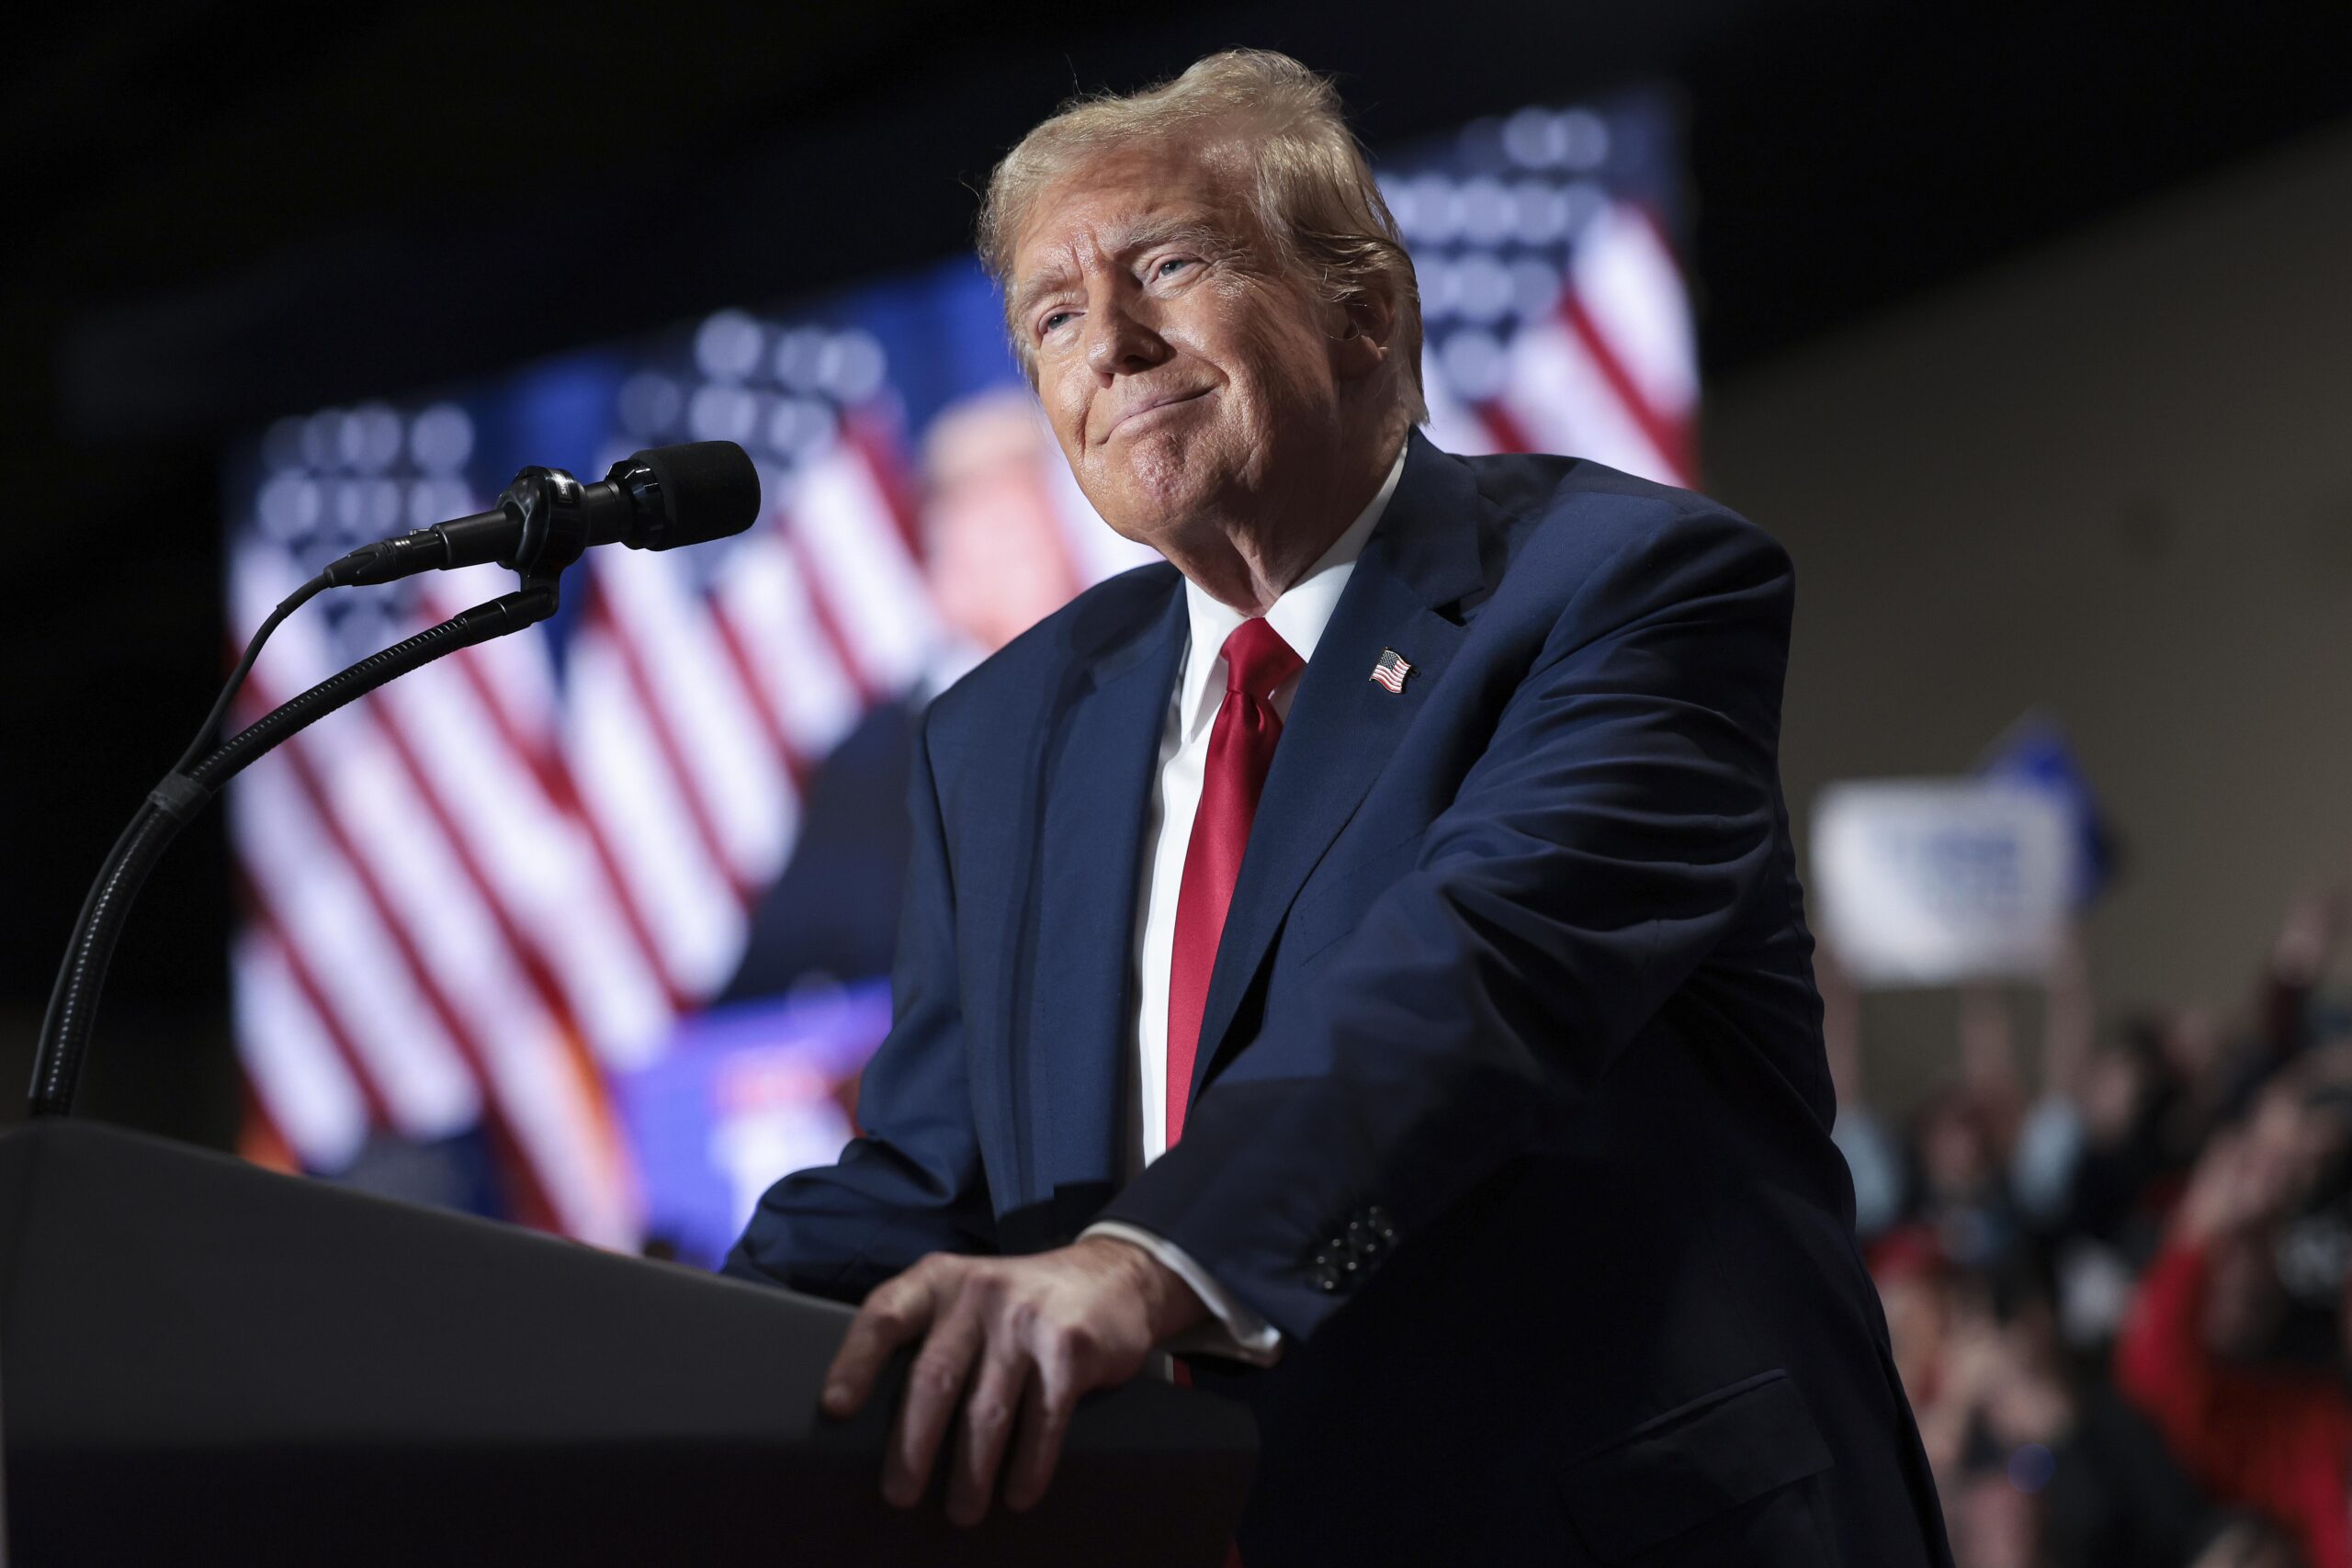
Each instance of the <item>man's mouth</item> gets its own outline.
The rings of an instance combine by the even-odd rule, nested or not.
[[[1204,387],[1187,391],[1167,393],[1152,397],[1123,412],[1105,432],[1104,440],[1130,423],[1148,415],[1199,399],[1212,389]]]

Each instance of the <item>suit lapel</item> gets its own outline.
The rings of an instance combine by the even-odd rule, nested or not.
[[[1011,973],[1033,977],[1029,989],[1012,998],[1011,1106],[1026,1112],[1026,1147],[1016,1156],[1026,1197],[1048,1198],[1056,1186],[1115,1180],[1120,1156],[1122,1074],[1129,1042],[1130,975],[1144,826],[1153,796],[1153,774],[1176,671],[1185,645],[1182,581],[1170,570],[1165,607],[1148,626],[1077,663],[1044,740],[1044,799],[1036,882],[1031,889],[1030,963],[1012,964]]]
[[[1414,432],[1397,489],[1360,558],[1301,681],[1259,805],[1212,974],[1191,1090],[1197,1097],[1245,994],[1299,890],[1357,808],[1439,681],[1465,631],[1438,611],[1485,586],[1478,556],[1480,499],[1466,468]],[[1414,667],[1398,694],[1370,679],[1376,662],[1391,649]]]

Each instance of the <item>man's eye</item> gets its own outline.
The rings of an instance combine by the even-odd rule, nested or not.
[[[1041,335],[1051,333],[1063,321],[1070,318],[1071,312],[1065,310],[1057,310],[1048,313],[1039,323],[1039,331]]]
[[[1170,257],[1162,260],[1153,269],[1155,276],[1163,279],[1170,276],[1170,268],[1180,268],[1193,265],[1192,258],[1186,257]]]

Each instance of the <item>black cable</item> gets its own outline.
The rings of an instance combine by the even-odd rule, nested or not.
[[[266,641],[281,623],[312,597],[333,584],[329,572],[322,572],[302,584],[277,605],[249,641],[241,658],[193,740],[167,776],[186,775],[216,742],[233,702]]]

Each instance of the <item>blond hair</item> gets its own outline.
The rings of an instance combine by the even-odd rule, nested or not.
[[[978,215],[977,242],[981,260],[1005,295],[1012,344],[1025,372],[1035,378],[1031,346],[1010,317],[1013,250],[1030,207],[1050,184],[1104,153],[1139,146],[1176,146],[1187,133],[1222,133],[1246,147],[1253,213],[1283,267],[1326,303],[1343,304],[1370,293],[1385,293],[1392,306],[1399,401],[1417,423],[1428,419],[1420,377],[1421,316],[1415,270],[1332,85],[1295,60],[1272,51],[1237,50],[1206,56],[1178,76],[1130,96],[1091,95],[1076,97],[1030,131],[993,169]]]

